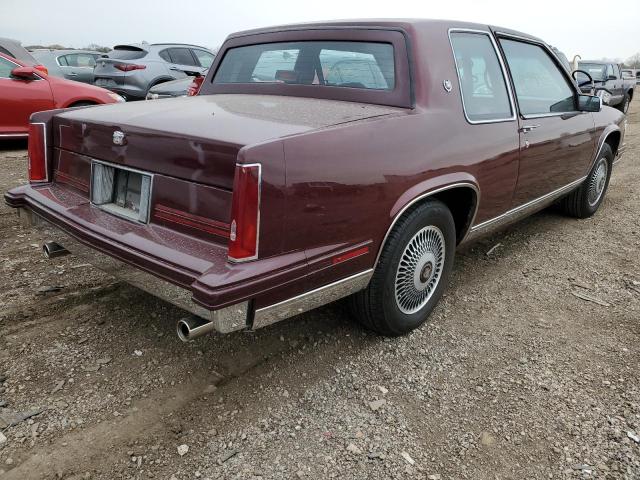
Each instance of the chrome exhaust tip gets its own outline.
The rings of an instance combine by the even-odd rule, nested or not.
[[[214,324],[194,315],[194,316],[187,317],[180,319],[177,323],[177,334],[181,341],[187,342],[211,332],[215,330]]]
[[[50,259],[66,255],[70,253],[67,249],[55,242],[51,241],[44,243],[42,247],[45,257]]]

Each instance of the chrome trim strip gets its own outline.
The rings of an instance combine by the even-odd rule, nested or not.
[[[61,228],[44,219],[28,209],[20,208],[18,212],[23,222],[63,246],[83,261],[88,263],[114,277],[164,300],[178,307],[213,323],[216,330],[221,333],[228,333],[233,331],[245,329],[247,325],[249,306],[248,300],[243,302],[217,310],[209,310],[195,303],[192,298],[192,292],[188,289],[176,285],[134,266],[128,264],[112,256],[83,243],[72,235]]]
[[[420,195],[409,202],[396,214],[383,239],[380,245],[373,268],[375,269],[378,263],[387,239],[395,225],[400,218],[411,206],[424,199],[440,192],[459,187],[471,187],[476,194],[476,203],[474,213],[470,221],[468,230],[459,243],[463,243],[470,232],[477,213],[481,197],[479,188],[474,184],[470,182],[458,182],[453,184],[426,192]]]
[[[13,134],[0,134],[0,137],[17,137],[15,138],[21,137],[28,137],[28,133],[17,133]]]
[[[366,288],[373,274],[373,269],[370,269],[356,274],[283,301],[266,307],[255,310],[252,329],[261,328],[302,313],[330,303],[350,295]]]
[[[516,106],[509,76],[501,54],[499,50],[496,42],[491,32],[482,30],[462,28],[449,28],[448,33],[449,41],[452,51],[458,83],[464,114],[467,121],[472,124],[481,124],[507,122],[516,120]],[[460,76],[454,48],[451,38],[451,33],[467,33],[487,35],[489,38],[501,68],[505,85],[507,89],[512,114],[509,118],[485,120],[470,120],[468,115],[466,109]]]
[[[588,112],[576,110],[571,110],[573,111],[553,112],[547,113],[533,114],[521,115],[523,119],[527,120],[528,119],[544,118],[551,117],[566,116],[570,115],[575,116],[590,113]]]
[[[575,188],[583,182],[587,177],[585,176],[553,191],[510,210],[501,215],[485,221],[474,226],[470,229],[470,233],[467,239],[475,238],[493,227],[498,228],[503,225],[520,219],[536,210],[541,209]]]
[[[258,167],[258,204],[256,242],[256,252],[254,256],[240,259],[236,259],[232,257],[228,256],[228,260],[233,263],[243,263],[249,261],[255,260],[259,258],[260,230],[261,208],[262,184],[262,166],[260,163],[256,163],[246,164],[236,163],[236,167]],[[230,220],[233,222],[233,219]]]
[[[622,131],[618,128],[610,131],[606,136],[602,136],[599,142],[598,148],[594,157],[589,167],[588,173],[592,169],[599,157],[603,147],[607,140],[613,133],[618,132],[622,135]],[[623,142],[622,146],[623,150],[622,152],[623,154],[625,145]],[[620,144],[617,151],[620,152]],[[614,152],[614,161],[616,155]],[[621,141],[625,139],[621,138]],[[614,163],[615,165],[615,160]]]

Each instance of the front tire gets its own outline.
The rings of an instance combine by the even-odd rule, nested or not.
[[[619,110],[626,115],[628,112],[630,104],[630,98],[629,93],[625,93],[624,97],[622,101],[618,106]]]
[[[604,199],[608,186],[611,174],[611,170],[613,163],[613,153],[609,145],[606,142],[603,146],[593,167],[589,174],[580,187],[564,198],[561,202],[561,209],[568,215],[578,218],[587,218],[595,214]]]
[[[352,297],[352,309],[355,315],[364,326],[380,334],[388,336],[397,336],[405,334],[421,326],[428,318],[431,312],[441,297],[448,283],[454,261],[456,242],[456,234],[454,221],[450,211],[442,202],[432,199],[403,215],[394,227],[388,238],[368,287]]]

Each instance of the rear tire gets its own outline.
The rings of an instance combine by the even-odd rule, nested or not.
[[[351,305],[353,313],[364,326],[380,334],[388,336],[397,336],[405,334],[421,326],[428,318],[431,312],[441,297],[448,283],[454,261],[456,242],[455,224],[451,212],[442,202],[433,199],[404,214],[395,225],[384,246],[380,258],[368,287],[351,298]]]
[[[605,196],[609,183],[613,161],[613,153],[609,145],[605,142],[592,169],[587,177],[578,189],[575,190],[562,200],[560,204],[563,211],[568,215],[578,218],[587,218],[593,215],[599,208]]]

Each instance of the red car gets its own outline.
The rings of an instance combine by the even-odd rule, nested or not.
[[[49,76],[32,66],[28,66],[12,57],[0,53],[0,112],[0,137],[10,137],[15,138],[28,136],[29,118],[34,112],[70,107],[123,102],[123,98],[116,94],[101,88],[69,80]]]

